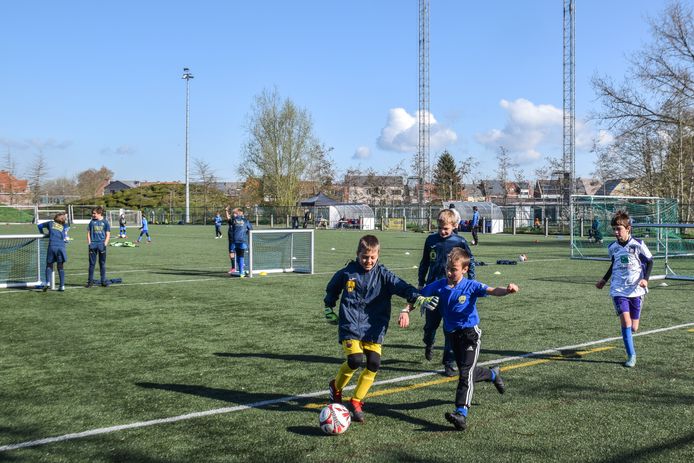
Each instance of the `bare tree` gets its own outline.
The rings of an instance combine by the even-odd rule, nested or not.
[[[306,169],[302,177],[305,181],[309,182],[311,186],[311,193],[314,195],[321,191],[329,192],[332,188],[333,181],[335,177],[335,168],[334,161],[330,155],[334,148],[332,147],[327,147],[323,144],[315,144],[312,155],[308,157]]]
[[[193,165],[193,175],[196,181],[199,182],[203,195],[203,206],[207,208],[207,200],[210,192],[217,180],[214,169],[213,170],[207,161],[195,158]]]
[[[103,193],[102,189],[113,176],[113,172],[106,167],[102,166],[99,170],[93,169],[88,169],[77,174],[77,190],[81,198],[91,198]]]
[[[248,177],[261,179],[264,197],[269,197],[276,205],[287,206],[295,206],[300,198],[300,181],[309,163],[309,159],[316,154],[315,147],[319,144],[313,133],[313,124],[307,111],[298,107],[290,99],[282,100],[276,91],[265,91],[256,97],[254,107],[249,120],[249,139],[244,148],[244,162],[241,168],[241,173]]]
[[[43,192],[42,188],[48,168],[45,158],[41,150],[39,151],[29,169],[28,173],[29,185],[31,193],[31,199],[34,204],[39,204]]]
[[[8,179],[7,190],[6,192],[9,197],[9,201],[10,205],[15,204],[16,202],[17,187],[16,182],[16,176],[17,172],[16,167],[16,163],[12,155],[11,151],[9,147],[7,147],[7,150],[3,157],[2,169],[8,173]]]
[[[497,175],[497,179],[501,185],[503,197],[503,203],[506,204],[508,196],[506,185],[508,181],[509,173],[512,167],[511,157],[510,156],[507,149],[503,146],[499,146],[499,149],[496,157],[497,161],[497,166],[496,171]]]

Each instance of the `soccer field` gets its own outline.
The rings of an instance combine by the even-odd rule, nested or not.
[[[500,396],[489,382],[477,385],[466,432],[459,432],[443,419],[444,412],[452,411],[457,378],[444,378],[439,370],[443,337],[439,331],[434,361],[425,361],[422,340],[423,319],[413,315],[410,329],[397,327],[397,311],[405,302],[395,297],[392,322],[384,343],[382,366],[365,404],[366,423],[354,423],[344,435],[328,437],[318,429],[318,412],[327,399],[327,384],[344,360],[335,327],[324,322],[322,300],[329,277],[355,255],[359,231],[316,231],[315,275],[276,274],[248,279],[228,278],[227,239],[215,240],[213,226],[150,226],[153,243],[135,248],[109,247],[107,276],[124,280],[108,288],[84,288],[87,276],[86,226],[75,226],[69,234],[66,292],[0,289],[0,462],[232,462],[236,461],[483,462],[565,461],[569,462],[694,461],[694,283],[667,281],[667,288],[654,281],[644,307],[639,335],[634,339],[639,358],[635,369],[623,368],[624,350],[607,288],[599,291],[593,285],[607,270],[607,262],[570,260],[567,237],[480,235],[481,245],[472,249],[477,259],[489,264],[477,268],[477,279],[492,286],[518,283],[520,293],[501,298],[484,298],[478,304],[483,334],[480,361],[485,365],[500,364],[508,391]],[[381,262],[414,285],[425,234],[376,231],[382,243]],[[497,259],[515,259],[523,252],[529,261],[512,265],[495,265]],[[2,227],[0,233],[34,233],[34,227]],[[692,260],[680,263],[694,275]]]

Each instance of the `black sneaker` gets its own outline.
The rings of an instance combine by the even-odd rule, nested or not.
[[[86,283],[85,287],[87,288],[91,288],[93,286],[93,282],[90,281]]]
[[[467,426],[466,423],[466,417],[458,412],[451,413],[447,411],[444,416],[446,420],[454,425],[455,429],[460,431],[465,430]]]
[[[42,288],[43,293],[44,292],[47,292],[49,288],[49,286],[48,285],[44,285]]]
[[[110,282],[106,281],[102,281],[101,284],[102,287],[108,287],[110,286]]]
[[[456,367],[450,364],[446,364],[445,366],[444,364],[444,375],[448,377],[451,377],[456,376]]]
[[[503,380],[500,374],[500,370],[498,366],[496,366],[491,369],[494,372],[495,376],[493,383],[499,393],[502,394],[505,392],[505,385]]]
[[[431,361],[433,358],[433,345],[426,345],[425,348],[425,358],[427,361]]]

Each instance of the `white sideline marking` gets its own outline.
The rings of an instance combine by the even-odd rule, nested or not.
[[[199,412],[195,412],[176,416],[95,429],[74,433],[0,446],[0,452],[4,452],[19,449],[78,439],[125,430],[151,426],[240,411],[303,399],[327,395],[329,390],[302,394],[229,407],[225,407]],[[479,363],[478,366],[484,366],[498,364],[529,357],[567,350],[572,350],[593,345],[600,344],[623,339],[619,336],[573,345],[549,349],[521,355],[501,358]],[[374,385],[388,384],[423,378],[440,373],[437,371],[428,371],[422,373],[375,382]],[[683,324],[636,333],[634,336],[643,336],[693,326],[694,322]],[[351,390],[357,386],[353,385],[345,388],[345,390]]]

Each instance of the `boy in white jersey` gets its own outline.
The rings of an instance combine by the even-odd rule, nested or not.
[[[627,355],[626,367],[634,367],[636,363],[636,354],[632,334],[638,330],[641,309],[643,298],[648,290],[648,282],[653,264],[652,255],[644,242],[633,238],[631,234],[631,223],[628,213],[619,210],[612,219],[611,224],[617,241],[609,245],[608,252],[611,259],[611,264],[605,276],[595,284],[598,289],[602,289],[611,276],[610,292],[616,312],[620,318],[622,335]]]

